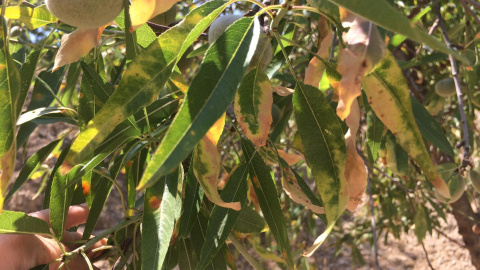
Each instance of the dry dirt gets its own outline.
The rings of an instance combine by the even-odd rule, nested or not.
[[[471,265],[469,252],[461,246],[463,242],[457,230],[456,222],[452,215],[448,215],[447,222],[443,227],[443,233],[456,242],[450,240],[445,237],[434,232],[433,236],[428,235],[424,242],[429,259],[434,269],[465,270],[476,269]],[[423,250],[412,230],[408,234],[404,234],[400,240],[390,239],[388,245],[384,245],[383,241],[379,241],[379,262],[382,269],[413,269],[417,270],[430,269]],[[333,249],[321,249],[315,255],[315,262],[322,264],[317,269],[374,269],[373,254],[371,247],[366,245],[361,250],[366,262],[364,267],[353,266],[350,256],[350,250],[347,248],[335,257]],[[34,200],[32,198],[41,184],[39,179],[30,181],[20,190],[13,197],[6,205],[6,209],[19,211],[30,212],[42,209],[43,197],[42,195]],[[53,134],[57,134],[68,126],[63,124],[59,125],[44,125],[36,130],[32,137],[35,141],[29,141],[27,148],[27,157],[48,143],[55,139]],[[114,188],[95,230],[100,231],[118,222],[122,217],[119,203],[119,195]],[[23,163],[20,151],[19,153],[18,164],[14,180]],[[244,263],[238,269],[244,269],[248,268]],[[108,266],[104,263],[101,268],[109,270]],[[54,159],[48,163],[53,166]]]

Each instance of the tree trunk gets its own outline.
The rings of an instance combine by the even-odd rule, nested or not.
[[[468,199],[465,193],[459,200],[451,204],[453,210],[453,214],[457,222],[458,226],[458,230],[461,235],[466,246],[470,254],[472,263],[474,267],[478,270],[480,270],[480,235],[475,234],[472,230],[472,226],[476,223],[468,218],[474,218],[477,224],[480,224],[480,214],[474,212]]]

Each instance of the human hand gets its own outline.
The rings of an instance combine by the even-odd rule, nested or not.
[[[63,254],[62,250],[56,240],[39,235],[21,234],[0,234],[0,255],[1,269],[8,270],[27,270],[36,266],[50,263],[49,270],[58,269],[61,263],[60,261],[53,262],[60,258]],[[88,216],[89,210],[86,205],[78,205],[69,207],[65,228],[69,228],[86,222]],[[82,239],[82,234],[78,232],[70,232],[66,231],[63,236],[62,243],[63,249],[67,252],[74,250],[80,245],[71,243]],[[89,269],[88,265],[83,257],[80,255],[69,261],[68,268],[77,270]],[[102,239],[84,252],[91,259],[99,255],[98,253],[93,253],[90,251],[106,244],[106,239]],[[49,209],[28,214],[29,215],[43,220],[49,223]]]

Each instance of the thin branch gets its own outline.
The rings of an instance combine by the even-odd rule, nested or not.
[[[446,238],[450,241],[456,244],[462,248],[466,248],[466,246],[458,241],[448,236],[448,235],[436,228],[433,229],[439,234]]]
[[[464,0],[473,6],[474,8],[479,9],[480,9],[480,3],[476,2],[474,1],[476,0]]]
[[[474,11],[470,9],[470,7],[466,4],[464,0],[459,0],[459,1],[464,8],[474,19],[479,26],[480,24],[480,20]]]
[[[461,167],[460,168],[460,172],[462,172],[471,164],[470,157],[470,144],[468,130],[464,108],[463,99],[463,94],[461,90],[460,77],[459,79],[457,63],[454,57],[450,53],[449,57],[453,79],[454,80],[459,106],[459,110],[460,114],[463,133],[463,139],[464,153]],[[434,5],[433,8],[434,8],[438,21],[438,25],[441,31],[445,44],[450,48],[454,47],[448,36],[445,26],[444,21],[441,15],[440,8],[437,0],[433,0]]]
[[[435,269],[431,263],[430,259],[429,261],[428,253],[422,240],[421,244],[426,258],[428,264],[430,268],[430,269],[435,270]]]

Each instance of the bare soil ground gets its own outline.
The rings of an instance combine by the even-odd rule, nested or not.
[[[432,236],[428,235],[424,242],[427,254],[433,269],[464,270],[475,269],[470,262],[470,256],[467,250],[462,247],[463,243],[462,239],[458,232],[456,222],[452,215],[448,215],[447,224],[443,224],[443,231],[450,239],[436,233]],[[400,240],[390,238],[387,245],[379,240],[379,262],[382,269],[412,269],[417,270],[432,269],[429,265],[424,251],[412,230],[407,234],[403,234]],[[371,247],[366,245],[360,249],[367,263],[362,267],[353,264],[348,247],[336,256],[333,249],[321,248],[315,255],[314,259],[317,263],[319,269],[374,269],[373,254]],[[6,209],[27,212],[32,212],[42,209],[43,195],[38,196],[34,201],[32,198],[40,186],[40,179],[28,181],[6,204]],[[43,146],[55,139],[55,135],[67,127],[63,124],[42,125],[36,130],[27,146],[27,158]],[[114,189],[103,211],[96,229],[100,231],[117,223],[122,217],[122,212],[120,208],[118,191]],[[24,162],[20,151],[15,175],[15,179]],[[103,269],[109,269],[108,264],[104,262],[99,265]],[[248,265],[242,264],[238,269],[247,269]],[[49,162],[50,167],[54,165],[54,159]],[[336,239],[330,239],[331,243]]]

